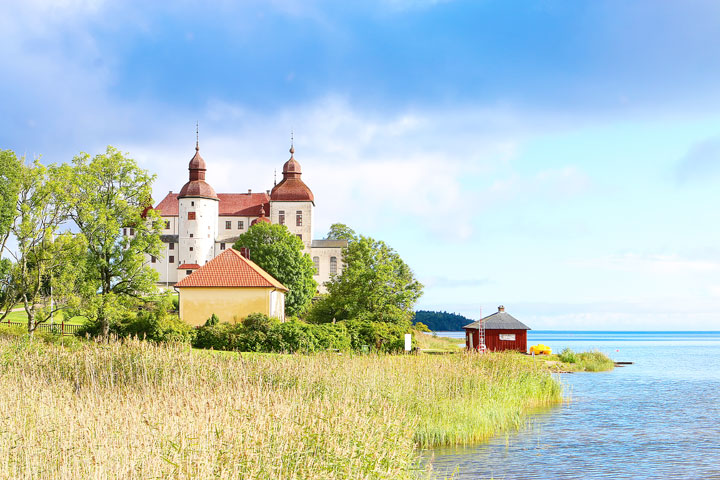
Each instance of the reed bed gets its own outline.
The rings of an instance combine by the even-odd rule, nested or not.
[[[531,408],[560,401],[561,389],[545,370],[512,354],[424,356],[359,356],[330,354],[309,356],[211,355],[175,346],[161,346],[139,341],[74,344],[70,347],[20,339],[0,339],[0,478],[120,478],[127,479],[168,478],[416,478],[419,474],[419,449],[435,445],[477,442],[499,431],[519,427]]]

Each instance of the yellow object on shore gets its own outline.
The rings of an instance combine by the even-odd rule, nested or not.
[[[550,355],[552,352],[551,348],[543,344],[539,344],[530,347],[530,353],[535,354],[543,354]]]

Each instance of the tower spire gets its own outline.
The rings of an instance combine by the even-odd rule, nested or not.
[[[295,150],[294,149],[294,132],[295,131],[291,130],[291,144],[290,151],[292,157],[293,155]]]
[[[196,151],[199,151],[199,122],[196,121]]]

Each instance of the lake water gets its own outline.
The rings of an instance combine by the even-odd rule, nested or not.
[[[558,375],[569,401],[546,412],[532,416],[527,427],[518,432],[500,435],[486,444],[462,448],[440,448],[427,452],[426,459],[431,462],[437,478],[470,479],[584,479],[601,478],[624,479],[720,479],[720,332],[623,332],[529,331],[528,344],[544,343],[557,352],[566,347],[579,351],[598,349],[617,361],[631,361],[635,363],[606,373],[579,373]],[[442,336],[464,337],[463,332],[437,332]]]

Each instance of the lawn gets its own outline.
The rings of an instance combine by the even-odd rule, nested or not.
[[[82,316],[77,316],[69,318],[64,320],[64,315],[63,312],[57,312],[54,316],[54,322],[59,323],[63,321],[67,324],[80,325],[84,323],[86,319]],[[3,321],[5,324],[8,320],[14,322],[20,322],[27,323],[27,313],[23,310],[10,312],[8,315]]]

